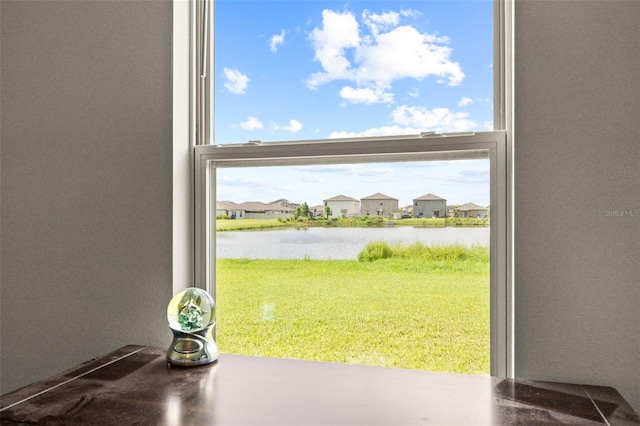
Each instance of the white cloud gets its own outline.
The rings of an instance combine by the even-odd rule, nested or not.
[[[355,48],[360,44],[359,26],[353,14],[347,11],[340,13],[325,9],[322,14],[323,20],[322,29],[315,27],[310,36],[315,52],[315,59],[319,61],[324,71],[312,74],[306,84],[313,89],[324,83],[337,79],[351,79],[351,73],[349,69],[351,64],[344,54],[345,48]]]
[[[247,76],[236,69],[224,68],[224,74],[225,80],[224,87],[232,93],[237,94],[245,94],[248,84],[250,80]]]
[[[368,26],[371,32],[374,36],[378,35],[381,30],[385,30],[398,25],[400,20],[400,14],[396,12],[385,12],[381,14],[372,13],[368,10],[364,10],[362,14],[362,18],[364,23]]]
[[[296,132],[302,129],[303,127],[302,123],[294,119],[291,119],[288,125],[282,126],[274,123],[271,127],[275,130],[283,130],[292,132]]]
[[[329,138],[367,137],[372,136],[416,135],[422,132],[431,131],[446,133],[449,132],[463,132],[472,130],[477,128],[477,124],[468,118],[469,113],[463,112],[456,112],[452,111],[447,108],[435,108],[431,110],[423,107],[415,107],[404,105],[394,109],[391,114],[394,125],[372,128],[359,132],[335,131],[330,133]]]
[[[459,172],[460,175],[466,178],[474,179],[480,177],[484,177],[488,178],[490,172],[488,168],[484,167],[485,168],[471,169],[467,170],[463,170]]]
[[[248,117],[245,121],[240,123],[239,126],[243,129],[248,130],[252,130],[261,129],[264,127],[262,122],[258,119],[255,117]]]
[[[386,168],[369,168],[362,170],[356,172],[355,174],[359,176],[378,176],[387,175],[393,172],[394,171],[392,168],[388,167]]]
[[[363,176],[365,177],[386,175],[393,172],[392,167],[376,167],[375,165],[359,164],[347,164],[345,165],[322,165],[300,166],[295,166],[295,169],[303,172],[320,173],[342,173],[353,176]],[[313,175],[312,178],[315,181],[323,181],[318,175]]]
[[[400,12],[401,15],[407,17],[416,17],[421,15],[423,14],[419,11],[411,9],[402,9]]]
[[[299,121],[292,119],[290,121],[288,126],[283,127],[283,130],[286,130],[292,132],[296,132],[302,129],[304,127],[303,126]]]
[[[358,65],[358,79],[385,83],[390,84],[393,80],[405,78],[413,78],[417,80],[421,80],[429,76],[436,76],[448,79],[450,87],[460,85],[465,76],[459,64],[450,60],[452,50],[446,45],[448,39],[427,34],[422,34],[410,26],[399,26],[388,32],[375,37],[375,44],[361,46],[356,53],[355,57]]]
[[[362,169],[364,166],[360,164],[329,164],[325,165],[320,165],[298,166],[294,166],[295,169],[305,172],[318,173],[347,173],[351,175],[357,174],[357,170]]]
[[[352,103],[362,103],[366,104],[381,103],[389,103],[393,102],[394,94],[386,92],[384,87],[377,87],[355,88],[348,86],[344,86],[340,92],[340,97]]]
[[[487,185],[490,178],[490,172],[488,168],[477,169],[461,170],[455,173],[444,173],[438,174],[424,173],[419,175],[420,178],[436,180],[442,182],[469,185]]]
[[[373,128],[359,132],[337,131],[331,132],[328,138],[341,138],[360,137],[381,136],[404,135],[415,135],[425,130],[415,128],[405,127],[395,125],[393,126],[385,126],[377,128]]]
[[[302,180],[303,182],[308,183],[323,183],[324,181],[325,180],[318,176],[313,175],[315,176],[311,176],[303,177]]]
[[[309,36],[315,51],[315,59],[321,64],[322,70],[314,73],[306,80],[307,86],[314,89],[325,83],[337,80],[346,80],[356,83],[357,87],[347,91],[343,88],[341,95],[350,102],[363,102],[363,98],[371,101],[371,94],[380,93],[380,88],[388,92],[391,88],[393,81],[405,78],[412,78],[419,81],[430,76],[438,77],[437,81],[453,86],[460,85],[465,76],[459,63],[452,60],[452,49],[448,46],[449,38],[426,33],[421,33],[414,27],[400,24],[402,17],[415,16],[414,11],[388,12],[377,14],[365,10],[362,15],[362,27],[350,11],[338,12],[324,9],[322,26],[313,30]],[[376,102],[393,102],[393,93],[386,93],[391,96],[374,98]]]
[[[407,126],[426,129],[423,131],[450,132],[462,132],[472,130],[478,126],[474,121],[468,119],[469,114],[465,112],[456,112],[452,111],[447,108],[436,108],[429,110],[423,107],[413,107],[405,105],[395,108],[391,115],[394,123]]]
[[[418,97],[420,93],[419,89],[416,87],[412,87],[407,94],[412,97]]]
[[[284,42],[285,31],[286,30],[282,29],[280,34],[273,35],[270,39],[270,51],[275,53],[276,52],[277,52],[278,45],[283,44]]]
[[[458,106],[463,107],[465,107],[473,103],[474,102],[473,99],[467,97],[462,97],[458,103]]]

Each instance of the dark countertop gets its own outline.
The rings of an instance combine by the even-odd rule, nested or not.
[[[190,368],[168,368],[165,358],[165,349],[132,345],[83,364],[62,374],[22,388],[0,398],[1,425],[285,425],[528,425],[640,425],[640,418],[614,388],[607,387],[504,379],[484,376],[472,376],[386,368],[222,354],[215,364]]]

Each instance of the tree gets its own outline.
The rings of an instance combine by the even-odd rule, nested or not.
[[[311,216],[311,215],[308,204],[304,201],[300,206],[296,207],[296,210],[294,215],[296,220],[297,219],[301,217],[308,218],[312,217]]]
[[[303,217],[307,218],[311,218],[312,215],[309,208],[308,204],[305,202],[303,202],[301,206],[301,212]]]
[[[324,208],[324,215],[327,220],[332,213],[330,207],[327,205],[325,205]]]

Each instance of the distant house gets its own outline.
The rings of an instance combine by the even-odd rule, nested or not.
[[[295,211],[295,208],[291,208],[280,204],[267,204],[255,201],[253,202],[244,202],[239,205],[245,210],[245,218],[250,219],[268,219],[281,217],[286,218],[292,217]]]
[[[455,216],[462,218],[483,218],[488,217],[489,213],[489,209],[478,205],[473,203],[468,203],[458,207],[455,211]]]
[[[345,217],[354,217],[359,215],[360,209],[360,202],[356,199],[343,195],[340,195],[324,200],[323,201],[325,206],[329,206],[331,212],[330,217],[334,218]]]
[[[228,201],[223,201],[219,202],[216,202],[216,216],[225,215],[232,219],[266,219],[282,217],[287,218],[292,217],[296,209],[277,204],[267,204],[260,202],[246,202],[238,204]]]
[[[401,217],[406,218],[413,217],[413,212],[414,208],[413,204],[402,207],[400,210],[401,216]]]
[[[243,219],[245,216],[245,211],[240,205],[230,201],[220,201],[216,203],[216,216],[220,216],[225,215],[231,219]]]
[[[291,208],[295,210],[301,204],[290,202],[289,200],[285,199],[278,199],[267,204],[274,204],[281,205],[285,207]]]
[[[447,212],[446,209],[446,199],[440,197],[430,193],[414,199],[413,200],[413,218],[430,218],[437,217],[435,218],[446,217]]]
[[[309,211],[310,211],[313,217],[323,217],[324,215],[324,206],[322,205],[317,205],[309,207]]]
[[[399,211],[398,199],[379,193],[377,193],[360,199],[360,216],[389,216]]]

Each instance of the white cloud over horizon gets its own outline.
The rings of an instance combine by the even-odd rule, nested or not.
[[[325,181],[321,177],[314,175],[310,176],[307,176],[302,178],[302,181],[306,183],[322,183]]]
[[[467,97],[462,97],[458,103],[458,106],[463,107],[465,107],[473,103],[474,102],[473,99]]]
[[[315,60],[321,64],[322,71],[312,73],[306,81],[307,87],[314,89],[330,81],[343,80],[355,83],[357,87],[345,86],[339,93],[342,98],[353,103],[393,103],[392,82],[398,79],[411,78],[419,81],[430,76],[439,77],[438,81],[446,82],[450,86],[456,86],[462,83],[465,76],[459,63],[451,59],[452,50],[448,45],[450,39],[433,34],[421,33],[411,25],[400,25],[401,17],[412,16],[412,11],[372,13],[365,9],[362,15],[362,26],[357,20],[354,14],[349,11],[338,12],[326,9],[322,12],[322,26],[314,28],[311,32],[309,38],[315,51]]]
[[[224,86],[229,92],[236,94],[245,94],[250,80],[247,76],[236,69],[224,68],[223,70],[225,79]]]
[[[413,106],[403,105],[394,109],[391,114],[393,125],[371,128],[360,132],[340,131],[335,131],[330,133],[329,138],[367,137],[376,136],[411,135],[429,131],[444,133],[461,132],[470,131],[477,128],[477,123],[468,118],[469,113],[465,112],[456,112],[446,108],[435,108],[430,110],[426,108]]]
[[[412,127],[424,128],[424,131],[449,132],[462,132],[472,130],[478,126],[474,121],[468,119],[469,113],[465,112],[454,112],[447,108],[435,108],[431,110],[423,107],[419,107],[403,105],[395,109],[391,115],[394,123]]]
[[[357,169],[361,169],[364,165],[356,164],[318,164],[320,165],[294,166],[293,165],[293,169],[305,172],[318,173],[333,173],[337,172],[340,173],[355,174]]]
[[[430,179],[444,183],[451,184],[478,185],[486,186],[489,184],[490,176],[490,171],[488,167],[485,168],[461,170],[454,173],[426,174],[421,174],[419,178]]]

